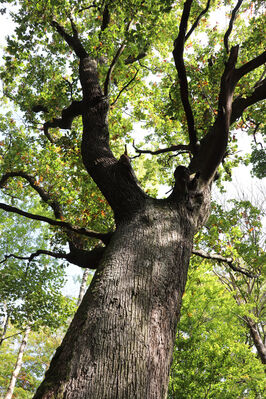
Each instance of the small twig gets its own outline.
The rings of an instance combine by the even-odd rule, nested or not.
[[[111,106],[112,106],[116,103],[123,92],[124,91],[126,90],[135,79],[138,73],[138,70],[136,70],[136,72],[132,79],[121,89],[119,93],[115,99],[110,105]]]

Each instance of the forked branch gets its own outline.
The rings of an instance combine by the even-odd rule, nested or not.
[[[232,105],[232,112],[231,117],[230,124],[234,123],[237,119],[241,117],[246,108],[256,103],[265,99],[266,97],[266,79],[264,79],[255,89],[251,95],[247,97],[243,98],[244,97],[236,98],[234,101]]]
[[[73,36],[69,35],[65,30],[57,21],[53,20],[51,24],[56,30],[60,35],[73,50],[80,59],[85,58],[88,56],[88,55],[81,42],[78,36],[77,30],[74,26],[73,22],[71,19],[72,30],[74,30]]]
[[[241,268],[236,267],[233,262],[234,262],[233,258],[225,257],[222,256],[217,254],[210,254],[202,250],[192,250],[192,253],[195,255],[202,257],[202,258],[217,261],[222,263],[226,263],[233,271],[238,272],[245,275],[250,278],[254,278],[258,276],[256,276]]]

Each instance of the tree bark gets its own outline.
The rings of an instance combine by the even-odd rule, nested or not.
[[[77,304],[78,307],[81,303],[86,291],[87,282],[90,271],[89,269],[85,269],[83,273],[81,282],[80,287],[78,299]]]
[[[104,255],[103,259],[63,341],[52,361],[44,381],[36,392],[34,399],[62,398],[127,399],[164,399],[167,395],[169,373],[176,330],[192,247],[193,237],[197,228],[193,212],[188,210],[184,200],[177,205],[174,201],[148,199],[145,208],[136,213],[130,220],[119,224]],[[208,196],[204,213],[206,218],[209,201]]]
[[[266,348],[264,343],[258,331],[258,329],[255,322],[250,319],[247,316],[246,321],[249,328],[252,339],[257,351],[258,355],[261,360],[262,364],[266,364]]]
[[[23,355],[25,351],[28,340],[28,337],[30,332],[30,328],[31,327],[27,326],[23,337],[21,343],[18,353],[16,364],[11,377],[8,389],[4,398],[5,399],[11,399],[12,397],[16,382],[23,363]]]

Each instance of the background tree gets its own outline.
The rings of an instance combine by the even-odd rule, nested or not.
[[[82,267],[97,268],[91,284],[35,398],[62,397],[163,398],[167,395],[168,379],[176,329],[194,236],[206,221],[210,211],[210,189],[218,168],[230,156],[228,165],[232,166],[237,160],[234,156],[234,138],[229,132],[244,114],[246,126],[251,126],[253,113],[260,122],[260,102],[265,96],[264,64],[266,55],[262,48],[264,20],[261,2],[225,1],[229,14],[226,26],[212,26],[209,21],[215,11],[226,11],[218,1],[201,2],[189,0],[182,3],[134,0],[120,2],[96,1],[90,4],[85,1],[40,1],[34,4],[26,0],[19,2],[19,8],[13,17],[17,25],[15,36],[8,38],[4,66],[1,74],[5,94],[10,104],[19,108],[22,122],[17,122],[8,111],[2,117],[1,128],[4,133],[1,186],[8,197],[0,206],[2,210],[47,223],[54,227],[53,248],[39,250],[33,257],[44,253],[57,258],[62,258]],[[131,164],[125,143],[130,141],[136,120],[149,131],[145,139],[149,145],[148,149],[134,147],[137,154],[160,155],[157,168],[155,159],[137,160]],[[46,216],[21,209],[21,200],[38,194],[41,206],[54,215]],[[155,198],[156,192],[152,188],[156,180],[173,186],[170,195],[162,200]],[[133,170],[139,166],[140,185]],[[173,59],[169,57],[174,43]],[[63,248],[66,243],[69,247],[69,253]],[[169,159],[169,152],[177,155]]]
[[[194,253],[198,256],[192,258],[188,280],[182,306],[181,318],[178,328],[169,388],[169,398],[194,398],[262,398],[264,394],[264,333],[263,324],[265,317],[264,284],[265,280],[263,267],[265,262],[264,240],[261,219],[264,213],[247,201],[234,201],[229,202],[225,209],[216,203],[213,204],[213,211],[206,226],[195,239],[195,246],[200,245],[202,249],[195,249]]]

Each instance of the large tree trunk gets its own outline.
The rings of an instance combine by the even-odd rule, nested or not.
[[[158,399],[165,398],[167,394],[169,373],[177,323],[187,276],[187,272],[195,228],[195,224],[183,201],[178,207],[174,202],[150,199],[144,208],[127,222],[120,223],[107,249],[104,257],[64,339],[53,360],[44,380],[33,398],[57,398],[129,399]]]

